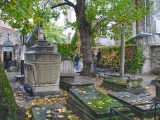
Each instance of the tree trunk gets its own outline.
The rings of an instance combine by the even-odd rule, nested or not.
[[[122,26],[122,30],[121,43],[121,51],[120,64],[120,77],[124,77],[124,70],[125,56],[125,27],[123,23]]]
[[[78,27],[80,35],[81,45],[81,46],[80,50],[82,55],[83,61],[83,69],[81,73],[81,75],[88,76],[92,73],[93,73],[92,55],[91,48],[91,43],[90,39],[91,33],[90,26],[86,18],[85,11],[85,1],[87,0],[77,0],[77,4],[75,8],[76,15],[78,23]]]

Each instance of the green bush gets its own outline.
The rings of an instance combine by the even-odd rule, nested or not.
[[[143,47],[141,45],[137,46],[131,45],[126,45],[125,48],[125,64],[127,64],[129,68],[132,73],[136,73],[138,69],[141,69],[146,58],[143,53]],[[100,47],[101,56],[100,57],[99,65],[101,66],[105,66],[111,63],[115,66],[119,65],[120,63],[121,46],[115,45],[117,46],[108,46]]]
[[[59,53],[64,56],[71,56],[69,57],[73,58],[76,52],[76,42],[78,41],[79,37],[78,38],[78,33],[75,33],[75,34],[71,42],[72,43],[59,43],[57,44],[58,50]]]

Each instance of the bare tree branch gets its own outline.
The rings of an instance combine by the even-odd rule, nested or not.
[[[96,31],[98,29],[95,29],[101,27],[100,24],[105,21],[107,20],[107,18],[103,19],[99,18],[95,25],[93,26],[92,33]]]
[[[75,5],[71,2],[67,0],[63,0],[66,1],[64,3],[60,3],[56,5],[51,7],[51,9],[62,6],[67,5],[71,7],[75,8]]]

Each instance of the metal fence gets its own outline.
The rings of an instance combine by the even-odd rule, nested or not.
[[[133,113],[135,114],[136,120],[160,120],[160,103],[156,102],[152,103],[138,104],[131,105],[127,105],[116,107],[111,107],[110,109],[110,113],[111,115],[110,120],[117,120],[116,116],[120,116],[122,119],[123,120],[134,120],[121,112],[116,109],[120,107],[124,108],[126,107],[131,109],[132,112],[132,109],[136,109],[136,107],[140,106],[144,106],[149,104],[151,106],[149,107],[151,108],[147,109],[146,110],[142,116],[138,116],[138,118],[134,112]],[[151,115],[153,119],[148,119],[150,118],[146,115],[150,114]],[[152,111],[152,114],[148,113]]]

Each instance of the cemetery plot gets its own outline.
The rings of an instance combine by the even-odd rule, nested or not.
[[[103,81],[102,86],[108,89],[110,89],[120,92],[127,91],[133,93],[137,93],[137,94],[141,93],[145,93],[146,91],[146,89],[142,87],[142,83],[143,79],[141,78],[133,79],[129,78],[125,80],[121,79],[123,78],[109,77],[111,78],[105,78]]]
[[[94,86],[82,86],[84,87],[74,88],[70,88],[69,91],[67,101],[67,106],[73,110],[77,115],[81,116],[82,119],[93,120],[107,120],[111,117],[110,110],[111,107],[120,106],[122,106],[123,105],[116,100],[115,100],[109,96],[102,93],[96,89],[95,90]],[[116,109],[120,111],[127,116],[131,117],[132,119],[134,116],[134,114],[132,114],[129,108],[125,108],[121,109]],[[115,116],[118,117],[120,116]]]
[[[155,108],[154,104],[152,99],[154,98],[149,94],[138,94],[140,95],[130,93],[128,92],[111,92],[113,93],[108,93],[108,95],[116,99],[122,103],[126,105],[130,105],[131,108],[133,113],[137,116],[140,117],[148,112],[150,113],[145,116],[152,116],[152,117],[154,116]],[[160,104],[157,104],[156,109],[158,113],[160,110]]]
[[[88,86],[93,85],[93,83],[87,82],[85,81],[87,80],[80,79],[73,77],[68,77],[70,76],[64,77],[66,76],[61,76],[60,79],[60,88],[68,91],[69,89],[70,88],[75,87]]]
[[[32,118],[32,120],[54,120],[56,119],[61,120],[72,119],[76,120],[80,120],[80,118],[75,115],[72,111],[67,108],[66,103],[67,91],[62,90],[61,93],[63,94],[59,95],[55,95],[57,96],[50,95],[43,98],[37,98],[31,101],[32,102],[32,106],[26,113],[28,117],[28,118]]]

